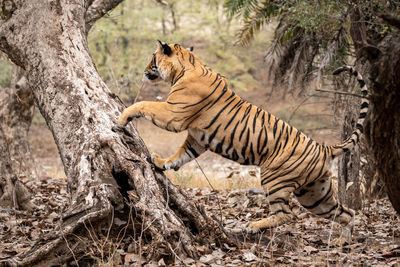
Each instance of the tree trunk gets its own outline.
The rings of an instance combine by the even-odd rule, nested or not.
[[[338,174],[339,178],[338,187],[340,201],[356,211],[362,208],[362,193],[360,189],[361,182],[360,179],[360,151],[359,146],[356,146],[354,150],[347,152],[339,161],[338,167],[339,171]],[[362,48],[366,41],[366,29],[364,21],[362,19],[362,15],[357,4],[358,0],[352,0],[350,8],[350,19],[351,21],[350,34],[354,43],[355,50],[358,51]],[[359,110],[358,99],[352,97],[347,100],[344,113],[345,111],[344,123],[342,129],[342,140],[345,140],[352,132],[359,115]],[[359,67],[357,70],[363,72]]]
[[[372,55],[370,59],[371,65],[370,73],[371,87],[371,121],[370,140],[377,165],[378,176],[385,182],[387,193],[392,204],[397,213],[400,214],[400,115],[400,36],[398,33],[384,39],[379,46],[378,54]]]
[[[30,203],[31,196],[30,192],[26,188],[17,178],[12,169],[10,159],[10,154],[9,154],[7,141],[0,126],[0,158],[3,160],[0,160],[0,171],[1,169],[0,178],[0,207],[5,208],[13,208],[18,209],[31,210],[33,206],[31,202]]]
[[[85,14],[91,1],[77,0],[65,1],[14,0],[12,4],[6,5],[0,0],[0,6],[9,8],[3,17],[0,26],[0,49],[6,53],[12,61],[25,69],[25,73],[30,84],[37,104],[51,131],[57,144],[68,180],[68,187],[71,197],[70,207],[63,213],[62,224],[58,232],[46,237],[46,243],[42,246],[37,246],[12,259],[13,263],[29,265],[35,263],[47,264],[55,260],[67,261],[73,256],[68,248],[79,248],[80,238],[76,238],[76,233],[88,235],[85,225],[100,225],[115,212],[127,217],[127,208],[122,197],[132,196],[136,222],[140,222],[145,233],[157,247],[147,256],[156,258],[163,257],[170,259],[181,253],[192,257],[196,254],[195,241],[234,244],[220,229],[218,224],[206,216],[202,208],[196,205],[174,187],[163,174],[155,172],[153,165],[148,162],[150,156],[145,146],[133,126],[123,129],[116,127],[116,121],[124,106],[119,98],[109,90],[98,74],[89,54],[86,37]],[[63,255],[59,259],[55,255]]]
[[[347,206],[355,210],[361,209],[362,205],[362,197],[360,189],[360,179],[359,175],[360,165],[360,150],[357,145],[354,150],[347,152],[343,157],[339,159],[338,173],[339,177],[338,186],[339,200]],[[345,108],[345,116],[343,125],[341,139],[345,140],[352,134],[354,127],[359,115],[359,109],[358,105],[354,105],[357,100],[351,97],[353,99],[347,99],[348,102]]]
[[[3,129],[5,137],[9,146],[12,166],[18,177],[23,176],[36,179],[38,176],[34,160],[32,156],[28,140],[29,129],[31,124],[34,112],[34,101],[33,96],[25,78],[23,70],[14,65],[10,88],[2,88],[0,91],[0,114],[3,118],[2,122],[0,126]]]

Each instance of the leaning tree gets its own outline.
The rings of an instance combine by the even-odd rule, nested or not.
[[[39,264],[60,264],[84,253],[84,237],[90,235],[87,226],[101,231],[101,226],[115,216],[124,218],[126,222],[130,213],[134,218],[133,227],[154,246],[148,246],[147,256],[157,258],[163,257],[170,260],[179,255],[188,255],[193,258],[197,253],[195,244],[200,243],[206,246],[212,243],[223,244],[234,244],[214,220],[207,216],[201,206],[193,202],[161,173],[154,170],[149,153],[134,127],[118,128],[116,121],[124,107],[122,101],[109,90],[99,75],[89,54],[86,36],[88,21],[92,22],[106,12],[93,10],[101,2],[110,9],[122,1],[108,0],[72,0],[68,1],[14,0],[0,0],[1,15],[0,26],[0,48],[13,62],[24,70],[36,103],[52,133],[60,154],[68,180],[68,188],[70,195],[70,203],[68,208],[62,215],[62,221],[56,232],[44,237],[37,245],[7,262],[25,265]]]

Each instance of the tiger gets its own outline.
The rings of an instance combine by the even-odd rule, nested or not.
[[[229,88],[227,79],[204,64],[189,50],[178,44],[168,44],[158,40],[158,46],[144,72],[143,81],[153,83],[161,80],[172,84],[166,102],[141,101],[124,109],[118,120],[119,125],[124,126],[134,118],[143,117],[162,129],[174,132],[188,131],[186,139],[176,153],[165,159],[154,153],[152,159],[155,166],[160,170],[178,169],[186,163],[198,157],[207,150],[244,165],[259,165],[261,182],[269,208],[269,214],[260,220],[248,222],[244,229],[248,233],[252,234],[284,224],[294,217],[289,205],[289,199],[293,194],[302,206],[316,215],[329,219],[343,226],[342,233],[345,241],[351,240],[355,212],[338,202],[337,191],[329,168],[334,158],[354,148],[363,132],[363,125],[368,109],[368,90],[361,74],[349,66],[343,66],[334,71],[334,75],[346,71],[355,76],[361,88],[362,100],[359,117],[351,136],[341,144],[333,145],[321,144],[308,137],[304,133],[268,112],[244,100]]]

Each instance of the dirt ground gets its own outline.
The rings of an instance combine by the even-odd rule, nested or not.
[[[294,198],[290,201],[297,218],[286,224],[275,229],[256,236],[246,236],[240,231],[248,221],[264,217],[268,210],[259,186],[259,171],[254,165],[247,168],[207,151],[196,161],[188,163],[177,172],[171,171],[165,173],[176,184],[185,188],[188,194],[205,205],[207,211],[217,217],[226,229],[242,240],[244,247],[240,249],[227,246],[215,247],[213,251],[203,251],[200,259],[182,259],[183,263],[178,261],[176,265],[199,266],[278,266],[285,265],[300,266],[400,266],[400,220],[387,199],[364,202],[363,210],[357,212],[353,243],[345,246],[334,246],[332,240],[338,237],[339,229],[337,225],[323,219],[314,216],[303,209]],[[61,161],[51,134],[44,124],[36,122],[31,127],[31,150],[34,155],[40,179],[34,182],[25,177],[23,182],[35,192],[33,200],[37,207],[33,216],[24,212],[11,214],[6,211],[0,211],[0,260],[22,251],[33,245],[43,235],[52,230],[57,223],[63,210],[68,202],[68,195],[66,191],[66,180]],[[163,266],[163,262],[155,262],[139,257],[129,249],[130,237],[123,236],[120,240],[98,240],[99,244],[93,246],[93,256],[97,259],[96,264],[107,266]],[[175,134],[160,129],[141,119],[133,122],[151,151],[156,152],[165,157],[173,153],[185,139],[186,133]],[[267,96],[255,92],[243,93],[246,99],[265,108],[275,114],[294,113],[299,106],[299,102],[293,101],[284,104],[280,101],[268,101]],[[339,142],[339,131],[331,128],[305,131],[318,141],[329,143]],[[299,114],[312,114],[317,111],[325,116],[330,113],[329,105],[323,104],[307,105]],[[111,242],[113,258],[102,258],[98,253],[99,247],[105,247],[103,242]],[[155,92],[151,94],[144,94],[140,99],[164,98],[165,92]],[[305,121],[316,117],[306,117]],[[317,118],[315,124],[322,119]]]

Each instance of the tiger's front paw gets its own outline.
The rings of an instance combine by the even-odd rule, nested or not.
[[[139,111],[138,113],[137,104],[135,104],[131,106],[123,110],[123,111],[118,120],[118,124],[121,126],[126,126],[133,118],[137,118],[141,116],[141,114]]]
[[[123,112],[119,118],[118,121],[118,125],[122,126],[126,126],[128,123],[129,122],[133,119],[128,116],[128,115]]]
[[[168,159],[164,159],[159,156],[158,154],[154,153],[152,153],[152,161],[155,166],[159,169],[163,170],[168,170],[172,169],[177,170],[179,169],[179,167],[175,167],[173,163],[173,162]]]

